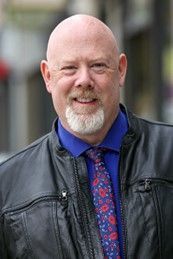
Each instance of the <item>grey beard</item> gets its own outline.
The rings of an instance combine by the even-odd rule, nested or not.
[[[104,112],[103,108],[99,108],[94,114],[88,114],[90,115],[84,114],[77,114],[69,105],[66,110],[66,116],[67,122],[69,126],[73,131],[83,135],[89,135],[96,132],[103,127],[104,121]]]

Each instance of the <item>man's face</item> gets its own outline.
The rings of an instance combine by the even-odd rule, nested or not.
[[[114,45],[111,46],[109,41],[105,38],[100,38],[99,34],[92,33],[88,36],[81,32],[76,35],[62,35],[62,42],[56,44],[55,51],[48,69],[49,70],[48,89],[52,96],[54,106],[63,126],[71,132],[81,135],[93,134],[98,132],[108,124],[112,123],[117,114],[119,105],[119,87],[120,83],[119,58],[116,52]]]

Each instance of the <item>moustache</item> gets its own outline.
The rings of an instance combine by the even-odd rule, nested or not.
[[[90,90],[78,90],[80,91],[76,91],[74,92],[69,94],[68,99],[69,100],[71,100],[81,98],[88,98],[93,99],[100,100],[99,96],[94,92]]]

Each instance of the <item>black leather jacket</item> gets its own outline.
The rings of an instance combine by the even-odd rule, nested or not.
[[[86,163],[83,157],[75,158],[60,146],[54,128],[51,133],[45,136],[5,162],[0,167],[0,259],[27,259],[103,259],[93,207],[88,186]],[[130,128],[123,141],[120,158],[120,171],[121,201],[124,243],[124,257],[130,259],[173,259],[173,127],[140,119],[128,112]]]

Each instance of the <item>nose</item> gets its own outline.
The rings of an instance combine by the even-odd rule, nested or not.
[[[84,67],[80,67],[77,74],[77,78],[75,83],[76,87],[79,87],[92,88],[94,84],[93,79],[91,75],[90,70],[87,66],[82,66]]]

